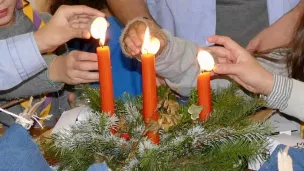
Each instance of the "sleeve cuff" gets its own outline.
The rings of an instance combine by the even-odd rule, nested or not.
[[[48,81],[54,88],[55,89],[61,89],[64,85],[64,83],[60,82],[54,82],[50,79],[49,78],[49,69],[51,66],[53,62],[56,58],[60,58],[59,56],[53,55],[44,55],[43,57],[47,65],[47,71],[44,73],[46,73],[46,77]]]
[[[266,96],[267,106],[268,107],[274,109],[284,110],[286,109],[288,105],[288,101],[290,97],[293,85],[293,83],[291,79],[290,78],[277,75],[274,75],[274,85],[273,89],[271,93],[267,98]]]
[[[36,44],[33,33],[28,33],[26,34],[25,34],[13,37],[7,39],[8,47],[15,65],[16,69],[22,80],[25,80],[35,75],[40,72],[45,68],[47,67],[46,63],[44,61]]]
[[[158,62],[163,60],[163,58],[165,58],[168,54],[171,47],[169,46],[172,46],[171,43],[172,45],[171,40],[172,42],[172,37],[171,33],[166,30],[162,29],[163,33],[164,31],[164,36],[166,37],[167,43],[165,47],[159,55],[158,53],[158,56],[156,58],[156,66]]]

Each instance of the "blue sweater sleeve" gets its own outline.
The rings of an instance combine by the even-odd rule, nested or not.
[[[0,90],[6,90],[14,87],[19,84],[23,81],[35,75],[47,67],[45,62],[41,55],[39,50],[36,44],[33,33],[25,34],[8,38],[9,39],[0,40],[0,59],[1,57],[0,64]]]

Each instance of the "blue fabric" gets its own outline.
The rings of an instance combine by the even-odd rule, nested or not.
[[[293,170],[296,171],[303,171],[304,169],[304,149],[290,148],[288,152],[289,156],[291,156],[291,157],[293,161]],[[286,146],[284,145],[278,145],[274,151],[271,155],[269,160],[263,164],[259,171],[277,171],[278,169],[278,154],[279,152],[284,150]]]
[[[187,40],[192,41],[202,46],[206,46],[207,37],[211,36],[215,34],[216,26],[216,0],[147,0],[147,4],[150,12],[154,19],[165,29],[171,32],[175,36],[183,38]],[[267,0],[268,8],[269,19],[269,23],[272,24],[287,12],[290,10],[300,2],[300,0]]]
[[[99,164],[95,164],[91,165],[87,171],[109,171],[109,169],[105,163],[101,163]]]
[[[0,171],[47,171],[51,169],[47,163],[44,159],[38,147],[34,142],[31,137],[28,133],[20,124],[15,124],[5,131],[7,132],[1,137],[0,142],[0,154],[1,158],[0,163]]]
[[[108,39],[106,43],[110,48],[113,79],[114,89],[114,95],[116,99],[120,97],[123,93],[127,93],[133,96],[141,94],[142,90],[141,66],[136,59],[127,58],[122,52],[120,45],[119,39],[123,30],[123,26],[119,23],[117,19],[113,17],[108,17],[107,20],[110,24],[107,34]],[[98,46],[98,40],[82,40],[76,39],[68,43],[69,50],[75,50],[75,49],[83,51],[92,52],[96,53],[96,49]],[[99,86],[98,82],[91,85],[97,87]]]
[[[0,40],[0,50],[1,54],[0,61],[0,91],[9,89],[14,87],[23,81],[35,75],[47,67],[45,62],[41,55],[37,46],[34,38],[33,33],[28,33],[26,34],[20,35],[8,38],[9,39]],[[22,53],[22,57],[20,56]]]

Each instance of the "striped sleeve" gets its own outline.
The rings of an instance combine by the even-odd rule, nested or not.
[[[290,98],[291,93],[293,85],[292,79],[290,79],[290,78],[278,75],[274,75],[274,86],[272,91],[271,94],[267,97],[266,98],[267,103],[267,107],[274,109],[285,110],[287,107],[289,98]]]

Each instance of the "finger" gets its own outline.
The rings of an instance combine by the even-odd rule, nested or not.
[[[243,49],[242,47],[230,38],[226,36],[221,36],[215,35],[210,37],[206,40],[210,43],[214,43],[217,44],[222,45],[226,48],[230,50],[237,49]]]
[[[208,50],[210,50],[216,57],[227,58],[231,57],[232,56],[230,51],[227,49],[223,47],[215,46],[213,47],[209,47]]]
[[[84,5],[76,5],[72,6],[62,5],[58,10],[59,12],[63,12],[63,13],[68,20],[74,16],[77,15],[87,15],[94,16],[103,17],[106,15],[100,11],[96,9],[91,8]]]
[[[91,23],[91,19],[89,18],[79,18],[75,19],[69,21],[70,24],[77,23],[84,23],[90,25]]]
[[[142,23],[138,25],[137,28],[137,32],[139,39],[140,37],[141,42],[145,41],[144,40],[144,36],[146,29],[146,25],[143,23]],[[155,34],[154,36],[156,36]]]
[[[77,70],[83,71],[87,71],[98,70],[98,64],[97,62],[83,61],[79,62],[81,61],[76,61],[74,65],[74,68]]]
[[[219,74],[217,74],[213,71],[211,71],[210,74],[211,77],[213,77],[217,75]]]
[[[124,47],[126,48],[126,52],[130,53],[133,57],[134,56],[137,55],[128,47]]]
[[[70,23],[71,28],[76,29],[88,29],[89,31],[90,27],[90,24],[88,23],[81,23],[73,22],[75,23]]]
[[[140,49],[134,45],[134,44],[130,37],[126,37],[125,40],[125,42],[127,46],[131,51],[131,53],[134,53],[135,55],[139,53],[140,53]]]
[[[228,75],[228,76],[240,85],[245,88],[247,87],[247,83],[246,85],[241,79],[238,79],[240,78],[235,75]]]
[[[256,51],[258,47],[259,41],[255,40],[257,39],[252,39],[248,44],[246,48],[248,51],[252,52],[256,52]]]
[[[93,21],[92,19],[94,19],[98,17],[94,15],[80,14],[78,15],[76,15],[71,18],[72,21],[72,19],[83,18],[87,18]]]
[[[240,70],[241,71],[239,66],[236,64],[218,64],[214,67],[213,71],[218,74],[232,75],[236,75],[240,74]]]
[[[78,78],[85,80],[90,80],[95,81],[99,79],[99,73],[97,72],[90,72],[86,71],[82,71],[78,73]]]
[[[73,79],[70,83],[72,85],[83,84],[88,83],[92,83],[100,81],[98,80],[88,80],[77,78]]]
[[[86,39],[90,39],[91,35],[90,31],[86,30],[87,29],[83,29],[81,30],[82,34],[83,37],[81,38]]]
[[[232,63],[228,60],[227,59],[227,58],[217,58],[217,64],[223,64]]]
[[[92,53],[79,51],[72,51],[71,54],[72,52],[75,57],[76,61],[88,61],[95,62],[99,59],[98,58],[96,53]]]
[[[128,34],[128,38],[129,36],[133,42],[134,45],[138,47],[140,47],[142,43],[142,42],[137,33],[135,30],[136,29],[131,29]]]

